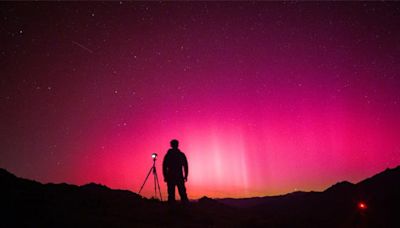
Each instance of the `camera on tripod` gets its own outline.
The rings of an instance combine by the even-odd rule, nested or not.
[[[157,198],[157,191],[158,191],[161,202],[162,200],[162,196],[159,183],[158,177],[156,169],[156,165],[155,163],[157,159],[158,154],[153,152],[151,156],[153,160],[153,164],[148,173],[138,193],[140,194],[140,192],[141,192],[151,173],[153,174],[154,180],[154,198]]]

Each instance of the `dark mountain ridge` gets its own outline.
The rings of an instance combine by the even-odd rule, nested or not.
[[[127,190],[113,190],[103,185],[92,183],[80,186],[65,184],[42,184],[38,182],[17,177],[4,169],[0,169],[0,207],[2,218],[0,222],[0,227],[81,227],[85,226],[98,227],[126,227],[130,226],[163,227],[175,226],[204,227],[214,226],[221,227],[265,226],[280,227],[400,227],[399,219],[396,212],[400,201],[400,167],[389,169],[355,184],[344,181],[336,184],[321,192],[295,192],[281,196],[261,197],[242,199],[213,199],[204,197],[188,205],[178,205],[171,207],[164,202],[144,198],[137,194]],[[362,202],[366,208],[356,207]]]
[[[219,199],[218,201],[231,206],[243,208],[252,213],[258,213],[262,216],[266,216],[273,215],[279,219],[273,223],[290,227],[294,220],[301,226],[309,227],[303,221],[307,221],[313,224],[328,224],[332,227],[399,227],[399,220],[396,216],[397,206],[400,202],[400,166],[392,169],[387,169],[382,172],[355,184],[345,181],[333,185],[322,192],[296,192],[278,196],[271,196],[242,199]],[[361,202],[367,206],[365,210],[357,207]],[[284,217],[292,218],[292,221],[283,220]]]
[[[227,198],[215,199],[225,204],[232,206],[245,208],[254,206],[279,199],[286,198],[300,197],[305,195],[314,194],[325,193],[326,195],[333,194],[339,194],[352,193],[364,191],[369,190],[376,190],[391,191],[385,187],[387,186],[391,189],[395,189],[399,185],[393,180],[400,180],[400,166],[392,169],[387,169],[384,171],[366,179],[361,181],[356,184],[346,181],[342,181],[335,184],[329,187],[322,192],[316,192],[312,191],[310,192],[298,191],[282,195],[274,196],[255,197],[247,198]]]

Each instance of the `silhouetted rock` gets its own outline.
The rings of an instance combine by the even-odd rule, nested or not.
[[[347,181],[341,181],[343,182],[338,182],[338,183],[333,185],[324,191],[325,192],[342,192],[351,191],[355,189],[355,185]]]
[[[217,201],[210,198],[206,196],[204,196],[198,200],[198,203],[202,204],[207,205],[219,204]]]
[[[94,183],[91,183],[83,185],[82,184],[81,188],[86,190],[95,191],[107,191],[111,190],[111,189],[104,185]]]

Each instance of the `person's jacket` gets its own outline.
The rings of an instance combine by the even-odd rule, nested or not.
[[[164,178],[167,182],[172,181],[182,181],[188,174],[188,165],[186,157],[184,153],[183,153],[178,149],[169,149],[163,160],[163,172]],[[185,173],[186,176],[184,176],[182,168],[184,169]]]

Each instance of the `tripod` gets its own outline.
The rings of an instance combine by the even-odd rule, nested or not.
[[[160,198],[161,202],[162,201],[162,197],[159,183],[158,178],[158,177],[155,164],[157,156],[156,152],[155,154],[154,152],[152,155],[153,160],[153,164],[148,173],[139,191],[139,195],[142,190],[147,180],[151,173],[153,173],[154,179],[154,198],[157,198],[157,190],[158,190]]]

